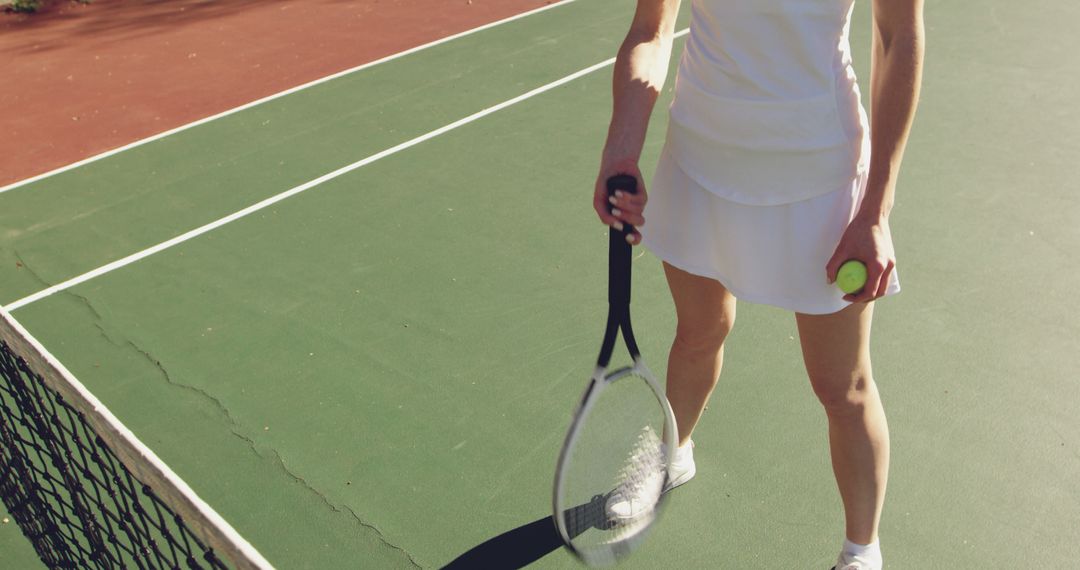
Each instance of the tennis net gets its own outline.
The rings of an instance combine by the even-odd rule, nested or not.
[[[0,495],[7,509],[44,563],[51,568],[271,568],[269,563],[125,427],[90,392],[7,312],[0,309],[0,486]]]

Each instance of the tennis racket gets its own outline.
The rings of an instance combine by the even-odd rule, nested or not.
[[[595,370],[576,409],[558,460],[554,486],[553,503],[555,524],[567,548],[586,564],[592,566],[610,566],[632,552],[642,543],[659,516],[668,479],[668,456],[675,448],[676,425],[673,413],[660,385],[644,363],[634,337],[630,317],[631,267],[632,248],[625,238],[634,229],[625,223],[622,232],[611,227],[609,251],[609,310],[604,338]],[[608,370],[620,329],[633,364],[613,371]],[[617,190],[637,193],[636,178],[619,174],[606,181],[609,196]]]

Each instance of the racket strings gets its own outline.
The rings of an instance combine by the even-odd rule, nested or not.
[[[666,464],[664,448],[661,440],[652,426],[646,425],[637,436],[635,444],[628,454],[627,458],[616,479],[614,489],[608,500],[608,511],[612,521],[612,527],[630,522],[650,513],[659,501],[666,481]]]
[[[634,370],[625,369],[614,373],[614,378],[600,393],[577,428],[558,475],[557,500],[557,516],[568,545],[586,563],[593,566],[606,566],[614,563],[640,545],[660,514],[664,488],[667,482],[668,451],[664,443],[669,430],[663,408],[658,405],[659,391],[650,385],[653,381]]]
[[[609,544],[628,540],[638,533],[651,522],[653,512],[661,497],[666,480],[666,460],[663,443],[651,425],[645,425],[637,436],[634,446],[627,454],[625,461],[612,483],[610,492],[600,495],[594,495],[590,501],[568,510],[564,514],[571,537],[576,538],[589,529],[607,532],[606,536],[593,538],[597,544]]]
[[[656,481],[658,475],[662,475],[662,468],[664,461],[661,445],[661,441],[651,426],[645,426],[637,437],[637,441],[633,449],[629,452],[626,464],[621,470],[617,488],[635,491],[647,490],[657,483],[662,484],[662,481]]]

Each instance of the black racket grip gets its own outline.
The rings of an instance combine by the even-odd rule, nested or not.
[[[617,190],[621,190],[630,194],[636,194],[638,190],[637,187],[637,179],[633,176],[624,174],[620,174],[608,178],[606,182],[606,188],[609,197],[613,196]],[[634,231],[634,226],[623,222],[623,230],[612,230],[620,233],[623,239]],[[609,214],[614,206],[609,202],[607,206]]]
[[[631,292],[631,267],[632,247],[625,237],[635,230],[630,224],[623,223],[623,230],[610,228],[609,253],[609,302],[612,306],[612,310],[621,315],[628,315]],[[632,194],[637,194],[637,181],[635,177],[629,175],[621,174],[607,178],[606,185],[608,195],[612,197],[617,189]],[[613,207],[609,201],[608,208],[609,212]]]

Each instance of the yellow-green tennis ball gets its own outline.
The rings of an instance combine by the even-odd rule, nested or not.
[[[863,263],[857,260],[850,260],[842,264],[838,271],[836,278],[836,284],[844,293],[851,294],[858,292],[865,286],[867,278],[867,268]]]

